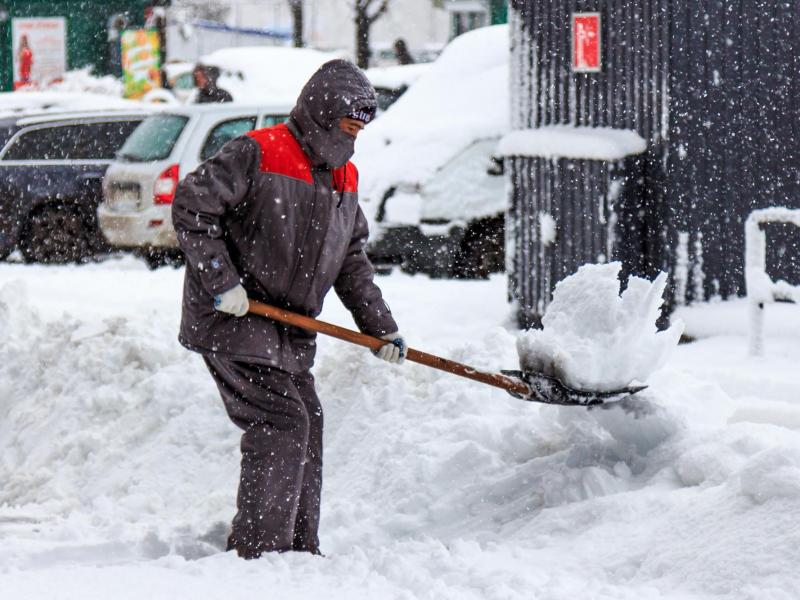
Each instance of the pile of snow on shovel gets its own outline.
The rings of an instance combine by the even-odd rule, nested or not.
[[[658,331],[656,323],[660,313],[668,275],[661,273],[653,282],[634,276],[629,278],[626,289],[620,293],[621,262],[584,266],[575,273],[557,284],[552,301],[543,315],[543,330],[531,330],[520,335],[517,344],[522,369],[557,377],[570,386],[578,389],[606,391],[622,388],[634,382],[645,382],[649,375],[664,365],[684,330],[683,322],[677,322],[664,331]]]

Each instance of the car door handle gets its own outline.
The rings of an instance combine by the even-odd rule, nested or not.
[[[87,181],[93,180],[102,179],[105,173],[103,172],[88,172],[80,175],[80,180],[89,180]]]

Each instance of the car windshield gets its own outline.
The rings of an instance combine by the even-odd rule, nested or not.
[[[169,156],[178,138],[188,122],[188,117],[178,115],[160,114],[148,117],[137,127],[127,140],[116,156],[121,160],[132,162],[148,162],[162,160]]]

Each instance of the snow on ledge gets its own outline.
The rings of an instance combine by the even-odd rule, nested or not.
[[[512,131],[501,139],[498,146],[498,155],[503,156],[527,156],[531,157],[583,159],[613,161],[622,159],[627,156],[643,153],[647,147],[646,141],[634,131],[609,128],[579,127],[557,125],[533,129]]]

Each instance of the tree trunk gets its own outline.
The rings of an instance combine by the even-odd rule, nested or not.
[[[303,32],[303,0],[289,0],[293,23],[293,43],[294,47],[304,47]]]
[[[355,21],[356,43],[356,63],[360,69],[368,69],[371,53],[369,41],[371,23],[367,14],[366,9],[361,9],[357,8]]]
[[[356,39],[356,60],[357,64],[360,68],[365,69],[369,67],[371,53],[369,41],[370,35],[370,28],[374,22],[388,11],[389,0],[356,0],[353,5],[354,10]]]

